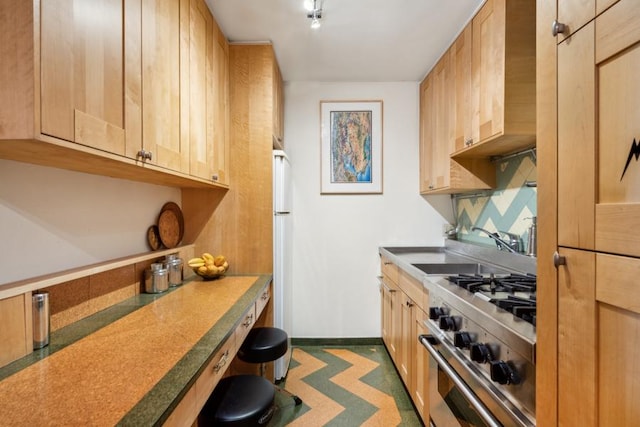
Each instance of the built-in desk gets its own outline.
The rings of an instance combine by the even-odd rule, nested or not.
[[[255,276],[230,276],[207,283],[197,279],[159,296],[140,295],[52,334],[50,346],[0,369],[0,425],[129,425],[192,424],[217,381],[223,376],[242,341],[269,301],[271,275]]]

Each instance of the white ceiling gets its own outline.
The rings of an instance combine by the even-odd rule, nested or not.
[[[484,0],[324,0],[322,26],[318,30],[311,29],[302,0],[205,0],[220,26],[230,42],[271,41],[285,81],[352,81],[363,82],[420,81],[426,74],[475,13]]]

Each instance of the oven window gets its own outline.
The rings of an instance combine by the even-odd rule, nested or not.
[[[482,419],[453,382],[430,356],[429,384],[430,392],[430,416],[433,423],[436,427],[454,427],[458,426],[465,427],[480,427],[488,425]]]

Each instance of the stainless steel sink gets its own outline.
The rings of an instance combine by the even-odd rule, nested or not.
[[[412,265],[427,274],[442,275],[467,274],[480,274],[480,275],[493,273],[498,274],[505,274],[509,271],[496,267],[479,263],[432,263],[426,264],[424,263],[412,264]]]

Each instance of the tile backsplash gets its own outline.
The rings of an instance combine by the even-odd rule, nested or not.
[[[454,205],[457,211],[456,218],[459,226],[458,239],[467,242],[495,246],[494,242],[483,233],[470,230],[474,226],[480,227],[492,232],[499,230],[515,234],[521,237],[523,249],[527,251],[528,229],[533,221],[529,218],[537,216],[537,188],[529,185],[537,183],[537,172],[535,151],[529,151],[516,156],[502,159],[496,161],[496,178],[497,184],[495,190],[471,194],[463,194],[454,196]]]

